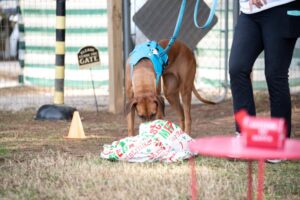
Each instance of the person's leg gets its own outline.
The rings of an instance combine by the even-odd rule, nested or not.
[[[243,108],[247,110],[250,115],[256,115],[253,93],[252,84],[250,76],[255,61],[258,56],[263,50],[263,46],[260,26],[255,22],[251,16],[243,14],[241,14],[238,19],[237,25],[235,29],[234,35],[229,61],[229,65],[230,83],[232,95],[234,113]],[[240,132],[239,128],[240,127],[236,126],[237,131]]]
[[[272,22],[267,21],[264,21],[265,25],[261,27],[263,27],[263,40],[265,48],[265,74],[268,87],[270,102],[271,117],[277,117],[284,118],[287,123],[287,129],[288,137],[292,136],[291,135],[291,100],[289,86],[288,75],[289,71],[289,67],[291,63],[294,47],[296,42],[296,38],[284,38],[279,34],[277,32],[272,25]],[[274,20],[270,18],[271,21]]]

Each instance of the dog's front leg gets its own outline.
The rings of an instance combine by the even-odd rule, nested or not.
[[[131,68],[129,64],[129,61],[127,61],[126,68],[126,77],[125,75],[126,81],[125,79],[126,87],[126,96],[128,99],[128,103],[126,104],[125,111],[126,116],[127,120],[128,136],[134,136],[135,132],[134,127],[135,109],[133,109],[134,102],[133,101],[133,97],[134,97],[132,85],[131,74]]]
[[[130,94],[129,97],[131,100],[126,104],[125,109],[126,116],[127,120],[128,136],[134,136],[135,134],[134,122],[135,118],[135,109],[136,101],[133,99],[132,98],[133,94],[128,93]]]
[[[135,111],[134,110],[130,111],[127,115],[127,122],[128,132],[128,136],[134,136],[135,134],[134,122],[135,118]]]

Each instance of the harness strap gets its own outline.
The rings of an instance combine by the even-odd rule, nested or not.
[[[132,77],[134,67],[141,59],[146,58],[150,60],[152,62],[156,76],[156,85],[158,85],[161,76],[163,72],[165,67],[168,63],[168,56],[167,54],[161,55],[163,51],[163,49],[158,43],[154,41],[150,41],[139,45],[135,47],[135,49],[131,52],[130,56],[130,60],[129,62],[131,69],[131,75]]]

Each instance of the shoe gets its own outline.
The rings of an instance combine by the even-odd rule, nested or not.
[[[228,161],[232,161],[233,162],[238,161],[238,159],[232,157],[228,157],[227,159]],[[238,132],[233,133],[235,134],[235,138],[237,139],[241,137],[241,134]]]
[[[266,163],[275,164],[280,163],[284,160],[275,159],[271,159],[266,161],[268,162]]]

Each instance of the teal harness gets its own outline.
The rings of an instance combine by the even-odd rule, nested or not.
[[[166,54],[161,55],[164,50],[158,43],[154,41],[150,41],[139,45],[135,47],[135,48],[131,53],[130,57],[130,61],[129,63],[131,67],[131,77],[132,75],[134,66],[143,58],[146,58],[150,60],[153,64],[154,69],[156,76],[156,85],[158,85],[161,76],[163,72],[165,67],[168,63],[168,55]]]
[[[153,41],[147,42],[136,46],[134,50],[130,53],[130,62],[129,62],[131,69],[131,77],[132,75],[134,66],[143,58],[147,58],[148,59],[153,63],[154,69],[156,76],[156,85],[158,85],[160,78],[162,75],[165,67],[168,63],[168,56],[167,54],[171,47],[174,43],[179,33],[180,28],[181,24],[184,14],[186,4],[186,0],[182,0],[182,2],[179,13],[175,28],[172,36],[166,48],[164,50],[157,42]],[[194,11],[194,22],[196,27],[199,28],[203,29],[207,28],[211,24],[216,8],[216,7],[218,0],[214,0],[213,3],[209,16],[206,22],[203,26],[199,26],[197,22],[198,8],[199,8],[200,0],[197,0]]]

